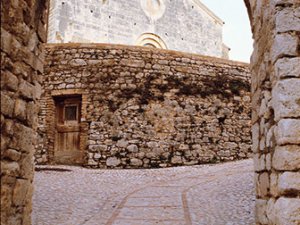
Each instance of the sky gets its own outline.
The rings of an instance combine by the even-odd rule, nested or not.
[[[250,58],[252,51],[252,37],[251,30],[246,7],[243,0],[200,0],[204,4],[219,17],[225,22],[223,29],[223,42],[231,49],[229,55],[230,59],[245,62],[250,62]]]

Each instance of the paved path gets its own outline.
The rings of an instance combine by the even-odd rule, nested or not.
[[[78,167],[56,166],[39,166],[35,178],[35,189],[33,201],[33,225],[40,225],[158,225],[231,225],[254,224],[254,204],[253,167],[252,160],[245,160],[215,165],[208,165],[145,170],[91,170]]]

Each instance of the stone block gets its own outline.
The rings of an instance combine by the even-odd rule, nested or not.
[[[28,152],[33,152],[34,147],[36,140],[36,133],[34,130],[23,125],[15,122],[14,133],[15,134],[12,139],[11,147],[18,150],[21,150],[21,152],[30,153]]]
[[[129,152],[138,152],[138,148],[137,145],[132,144],[127,147],[127,148]]]
[[[298,39],[296,35],[292,35],[287,33],[283,33],[281,34],[277,34],[275,37],[274,42],[272,46],[271,53],[271,59],[273,63],[279,58],[281,57],[288,56],[296,56],[298,55],[297,51],[298,47]]]
[[[87,64],[84,59],[73,59],[68,63],[72,66],[76,66],[76,67],[80,66],[84,66],[87,65]]]
[[[14,103],[15,103],[13,99],[3,92],[1,90],[1,113],[5,115],[5,116],[12,117],[14,109]]]
[[[14,114],[16,118],[17,118],[23,121],[26,120],[27,116],[26,118],[26,103],[25,101],[21,99],[17,99],[15,102]],[[31,113],[33,113],[32,111]]]
[[[31,184],[30,183],[28,180],[21,179],[17,179],[16,184],[13,191],[13,204],[17,206],[24,205],[26,200],[28,188],[29,188]]]
[[[123,139],[119,140],[118,140],[116,145],[121,148],[126,148],[128,145],[128,141],[127,141]]]
[[[256,182],[256,187],[257,195],[260,197],[265,197],[269,194],[270,186],[270,181],[269,174],[265,172],[260,174],[259,173],[257,184]]]
[[[2,176],[6,175],[9,176],[16,177],[18,176],[20,171],[20,167],[18,163],[17,162],[13,162],[9,161],[1,160],[1,172]]]
[[[268,209],[267,209],[269,221],[268,225],[269,224],[279,224],[286,225],[284,224],[291,225],[299,225],[300,217],[300,199],[298,198],[292,198],[280,197],[276,202],[273,198],[268,201]]]
[[[275,134],[277,142],[279,145],[294,144],[300,144],[300,120],[298,119],[283,119],[281,120],[280,120],[277,127],[276,128]]]
[[[277,62],[275,64],[275,76],[278,78],[295,77],[300,77],[300,57],[297,57],[293,58],[284,58],[277,60]]]
[[[259,172],[262,171],[266,170],[265,156],[264,154],[260,155],[261,154],[255,154],[253,158],[254,161],[254,165],[255,171]]]
[[[268,224],[267,211],[266,213],[267,205],[267,201],[262,199],[256,199],[255,204],[255,220],[258,225],[258,223],[263,224]]]
[[[20,161],[19,160],[20,166],[20,178],[25,179],[32,181],[34,173],[34,149],[29,152],[31,153],[23,153],[23,155]]]
[[[293,193],[296,194],[300,192],[300,172],[285,172],[280,175],[279,174],[278,183],[278,189],[279,191],[282,195],[287,193],[289,194]]]
[[[259,129],[259,125],[260,124],[256,123],[252,126],[252,152],[255,153],[259,152],[259,139],[260,135],[259,131],[260,127]]]
[[[12,91],[16,91],[18,87],[18,82],[19,84],[18,80],[17,76],[16,76],[12,73],[8,71],[4,71],[6,72],[0,72],[2,73],[1,82],[1,88],[7,87],[7,89]]]
[[[292,79],[287,79],[279,81],[273,89],[272,94],[272,105],[274,109],[275,119],[275,121],[279,121],[282,118],[287,118],[300,117],[300,79],[294,78]]]
[[[278,197],[279,193],[278,188],[278,174],[274,173],[271,173],[270,178],[270,194],[274,197]]]
[[[106,164],[106,165],[111,167],[115,167],[119,165],[120,165],[121,162],[120,159],[119,159],[115,157],[109,157],[108,159],[107,157]]]
[[[31,100],[33,99],[33,95],[35,91],[35,87],[31,84],[23,80],[21,80],[20,83],[19,88],[20,94],[23,98]]]
[[[175,165],[178,164],[182,164],[182,157],[180,156],[173,156],[171,159],[171,163]]]
[[[134,166],[138,166],[136,167],[141,166],[143,165],[143,161],[137,158],[133,158],[131,159],[130,160],[130,165]]]
[[[2,157],[4,157],[4,159],[8,159],[12,161],[18,161],[21,157],[21,153],[13,149],[7,149],[2,152]]]
[[[279,170],[285,171],[294,170],[299,170],[300,168],[300,146],[296,145],[287,145],[283,146],[277,146],[275,149],[275,151],[272,160],[272,165],[274,169]]]
[[[285,7],[284,9],[278,10],[275,16],[275,23],[276,29],[275,29],[277,33],[280,33],[294,31],[300,31],[300,18],[296,16],[297,10],[299,11],[299,9],[292,7]]]

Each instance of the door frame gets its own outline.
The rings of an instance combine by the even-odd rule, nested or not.
[[[88,123],[86,119],[87,113],[87,104],[88,94],[84,90],[78,89],[68,89],[64,90],[52,90],[51,93],[46,96],[45,95],[47,108],[46,113],[47,113],[46,122],[46,133],[48,145],[47,147],[48,153],[48,162],[51,164],[61,164],[55,160],[55,147],[56,125],[56,104],[55,99],[58,98],[81,97],[81,106],[79,116],[80,116],[79,121],[80,126],[79,145],[79,149],[82,153],[82,159],[80,163],[75,163],[78,165],[82,165],[86,164],[86,158],[88,134]]]

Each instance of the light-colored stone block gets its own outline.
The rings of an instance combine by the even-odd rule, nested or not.
[[[300,172],[284,172],[283,174],[279,175],[278,182],[278,190],[279,190],[281,194],[288,193],[294,192],[295,194],[300,191]]]
[[[278,10],[278,11],[275,18],[276,28],[276,32],[279,33],[287,32],[292,31],[300,31],[300,18],[296,16],[297,10],[297,8],[290,7],[286,7],[281,10]]]
[[[255,217],[256,223],[265,224],[269,223],[268,222],[266,210],[267,208],[267,201],[262,199],[256,199],[255,206]]]
[[[274,42],[272,46],[271,53],[271,59],[273,63],[279,58],[287,55],[290,56],[296,56],[298,55],[297,51],[298,47],[298,39],[296,35],[291,35],[287,33],[283,33],[281,34],[277,34],[275,37]]]
[[[257,153],[259,150],[259,136],[260,138],[259,134],[260,136],[259,129],[260,131],[259,125],[260,124],[256,123],[252,126],[252,151],[253,153]]]
[[[275,199],[270,199],[268,203],[267,215],[269,219],[269,223],[267,224],[294,225],[299,225],[300,217],[300,199],[298,198],[291,198],[281,197],[275,201],[273,200]]]
[[[294,77],[300,77],[300,57],[297,57],[293,58],[284,58],[277,60],[277,62],[275,64],[275,75],[277,78]]]
[[[292,79],[288,79],[279,81],[275,87],[273,88],[272,95],[272,105],[274,109],[275,117],[276,122],[282,118],[287,118],[300,117],[300,79],[294,78]]]
[[[280,120],[277,127],[276,128],[276,133],[275,131],[277,142],[279,145],[294,144],[300,144],[300,120],[298,119],[283,119],[281,120]]]
[[[300,169],[300,146],[294,145],[287,145],[285,146],[280,146],[276,147],[272,160],[272,165],[274,169],[279,170],[295,170]]]

